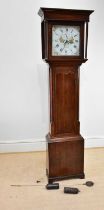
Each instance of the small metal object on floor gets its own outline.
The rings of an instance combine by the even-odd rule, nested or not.
[[[64,187],[64,193],[71,194],[78,194],[80,192],[78,188],[66,187]]]
[[[59,189],[59,183],[50,183],[52,184],[47,184],[46,187],[46,189],[51,190]]]
[[[91,181],[88,181],[82,185],[85,185],[89,187],[93,186],[94,184],[95,183]]]

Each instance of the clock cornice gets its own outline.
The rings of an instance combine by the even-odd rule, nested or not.
[[[94,12],[94,10],[85,10],[69,9],[53,8],[48,8],[42,7],[40,8],[38,13],[41,18],[45,20],[51,20],[49,21],[53,20],[51,21],[56,20],[63,20],[78,21],[84,21],[89,22],[89,18],[90,14]]]

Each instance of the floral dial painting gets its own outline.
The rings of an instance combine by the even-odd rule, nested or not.
[[[80,54],[80,26],[69,26],[65,25],[67,26],[61,25],[53,25],[52,30],[52,56],[79,56]]]

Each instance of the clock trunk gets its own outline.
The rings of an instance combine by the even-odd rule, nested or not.
[[[64,136],[70,135],[79,134],[79,66],[75,65],[76,66],[72,65],[62,62],[64,63],[58,64],[54,63],[50,64],[50,71],[49,69],[50,79],[50,120],[51,118],[50,124],[50,128],[51,128],[50,132],[52,137],[60,135],[66,135]]]

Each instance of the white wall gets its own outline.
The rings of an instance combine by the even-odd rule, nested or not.
[[[104,84],[103,80],[104,74],[103,66],[104,30],[104,26],[103,22],[104,18],[104,14],[103,10],[104,6],[104,1],[102,0],[97,1],[93,0],[53,0],[37,0],[0,0],[0,152],[19,151],[28,151],[44,149],[45,147],[45,135],[48,131],[48,72],[47,65],[41,60],[41,45],[40,18],[37,14],[40,7],[52,7],[80,9],[94,9],[95,11],[91,16],[91,21],[89,25],[89,29],[88,62],[81,66],[81,79],[80,83],[81,87],[80,113],[81,129],[81,133],[86,139],[86,146],[104,146],[104,113],[103,109],[104,105]]]

